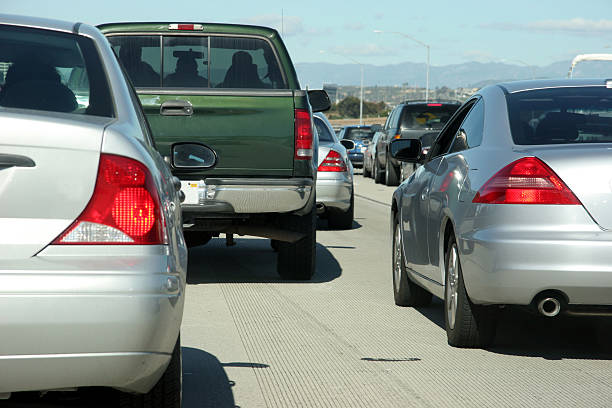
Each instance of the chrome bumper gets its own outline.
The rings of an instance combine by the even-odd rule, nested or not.
[[[313,179],[303,178],[290,180],[286,179],[260,179],[256,178],[240,179],[210,179],[195,181],[182,181],[182,189],[186,197],[185,201],[182,206],[185,211],[196,212],[246,213],[271,213],[296,211],[306,206],[313,191],[314,183]]]

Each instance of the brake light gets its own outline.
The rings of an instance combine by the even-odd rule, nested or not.
[[[440,107],[443,105],[440,103],[428,103],[427,106],[430,107]]]
[[[394,135],[393,139],[399,139],[401,138],[401,134],[399,133],[395,135]]]
[[[343,172],[347,171],[347,167],[345,162],[340,153],[334,150],[330,150],[325,159],[321,163],[318,167],[318,171],[325,172]]]
[[[203,25],[201,24],[169,24],[168,29],[173,30],[186,30],[190,31],[199,30],[203,30]]]
[[[304,160],[308,160],[312,158],[313,154],[313,133],[311,116],[309,111],[305,109],[295,109],[295,159]]]
[[[477,203],[500,204],[542,204],[565,205],[580,205],[581,203],[573,193],[555,173],[552,169],[539,159],[534,157],[525,157],[507,165],[486,182],[478,192],[472,202]]]
[[[103,244],[133,244],[146,245],[163,244],[167,242],[164,224],[161,214],[161,203],[150,172],[142,163],[129,158],[108,154],[101,154],[96,183],[93,194],[88,204],[77,220],[56,239],[52,244],[75,244],[80,245]]]

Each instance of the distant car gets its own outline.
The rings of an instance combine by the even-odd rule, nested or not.
[[[338,141],[331,125],[323,113],[314,113],[314,123],[319,139],[318,156],[318,167],[316,188],[317,210],[318,214],[327,218],[330,228],[347,229],[352,228],[354,212],[353,166],[348,158],[345,143],[349,148],[354,146],[350,141]]]
[[[181,352],[179,332],[183,311],[187,262],[187,252],[182,231],[178,182],[155,147],[136,95],[126,80],[104,35],[90,25],[24,17],[0,15],[0,61],[9,67],[0,90],[0,232],[0,305],[0,398],[8,398],[13,392],[71,390],[81,387],[112,387],[121,391],[122,406],[181,407]]]
[[[364,154],[363,173],[362,173],[364,177],[372,177],[373,165],[373,159],[376,155],[376,150],[377,142],[380,136],[381,136],[381,132],[376,132],[373,137],[372,141],[367,145]]]
[[[355,147],[348,151],[348,156],[353,165],[357,168],[363,167],[364,153],[374,134],[371,126],[361,125],[354,125],[352,126],[346,126],[342,128],[338,136],[340,140],[346,139],[354,141]]]
[[[374,160],[372,173],[376,183],[383,183],[389,186],[396,186],[402,181],[400,163],[389,155],[389,145],[392,140],[403,138],[409,138],[414,139],[424,137],[428,134],[435,136],[461,104],[456,101],[428,101],[408,101],[397,105],[389,115],[378,140]],[[407,177],[412,169],[404,172]]]
[[[497,309],[501,306],[525,307],[549,319],[559,315],[612,315],[612,270],[609,263],[612,250],[612,81],[598,80],[544,80],[507,83],[485,87],[461,106],[439,134],[426,158],[422,159],[420,139],[392,141],[390,149],[394,158],[408,162],[423,161],[415,173],[394,192],[391,213],[393,248],[393,289],[396,304],[404,306],[426,305],[433,294],[444,299],[445,321],[449,345],[461,347],[485,347],[494,340]]]

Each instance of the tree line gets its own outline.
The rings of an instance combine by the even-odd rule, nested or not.
[[[359,118],[360,110],[360,99],[353,96],[348,96],[336,104],[333,104],[331,109],[326,114],[330,119],[343,118]],[[389,112],[389,109],[384,102],[368,102],[364,100],[363,103],[363,117],[370,117],[387,116]]]

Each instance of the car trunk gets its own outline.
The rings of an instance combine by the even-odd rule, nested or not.
[[[294,97],[291,90],[242,91],[224,91],[220,92],[211,90],[186,94],[170,94],[166,91],[162,96],[139,92],[140,99],[152,129],[157,147],[162,155],[169,156],[172,144],[179,142],[201,142],[212,148],[218,154],[218,163],[214,169],[198,172],[191,171],[187,173],[176,172],[179,177],[191,179],[195,178],[231,176],[264,176],[280,177],[293,175],[294,141]],[[193,113],[189,115],[174,115],[163,107],[165,102],[178,100],[186,102],[192,106]]]
[[[0,141],[0,233],[0,259],[20,259],[32,257],[49,244],[73,222],[85,208],[93,192],[96,179],[104,128],[109,119],[90,117],[77,118],[77,115],[70,115],[76,120],[66,120],[67,115],[50,113],[37,115],[4,112],[0,115],[3,126],[2,137]]]
[[[607,230],[612,229],[612,145],[592,144],[579,145],[562,145],[532,148],[527,151],[545,162],[566,184],[573,192],[600,227]]]

